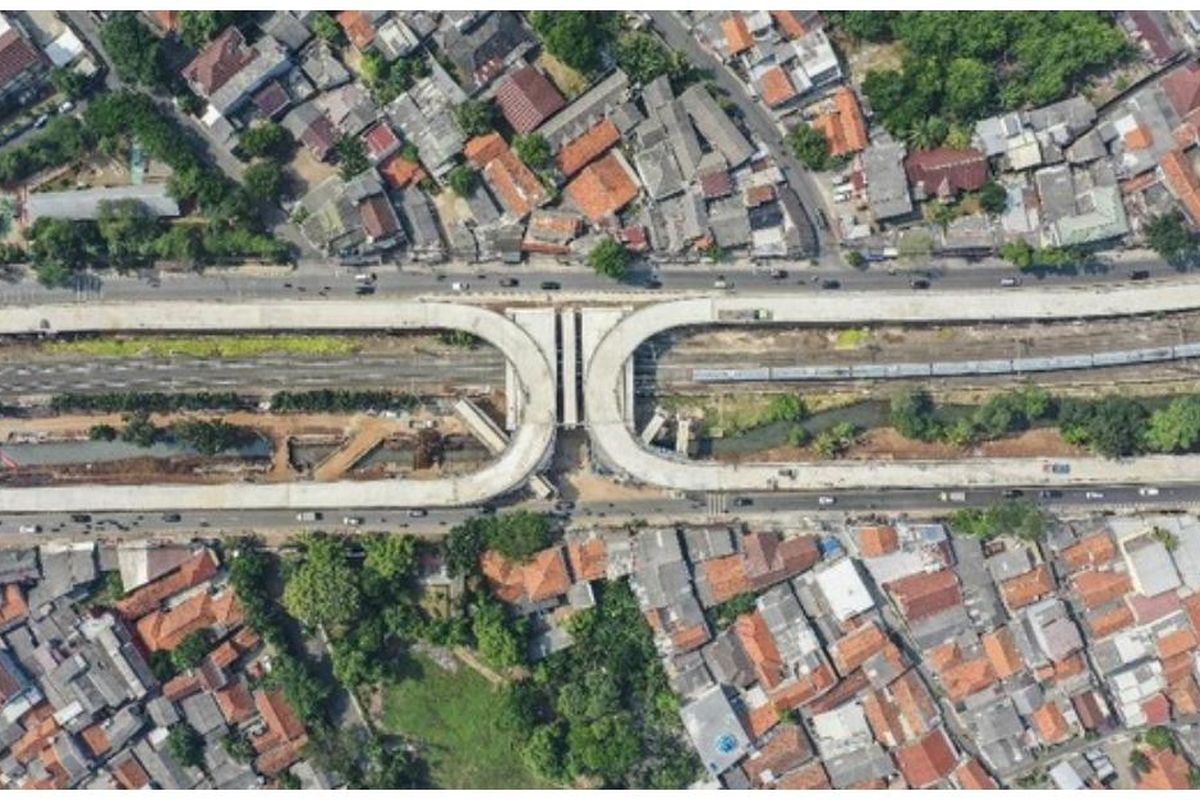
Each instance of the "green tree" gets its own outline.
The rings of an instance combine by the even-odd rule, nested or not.
[[[454,526],[443,540],[442,549],[448,572],[453,577],[470,575],[477,572],[481,555],[487,544],[487,540],[492,521],[481,517],[476,517]]]
[[[1145,436],[1146,444],[1151,451],[1167,453],[1177,453],[1190,452],[1200,444],[1200,395],[1188,395],[1173,399],[1168,405],[1153,412],[1150,417]]]
[[[1195,253],[1196,245],[1181,215],[1177,211],[1167,214],[1154,217],[1149,221],[1146,230],[1147,240],[1152,249],[1165,260],[1171,263],[1179,263]]]
[[[1148,414],[1144,406],[1134,399],[1118,395],[1109,395],[1095,401],[1069,399],[1061,403],[1058,419],[1059,429],[1064,439],[1070,443],[1084,445],[1102,455],[1112,458],[1131,455],[1141,452],[1144,447],[1144,436],[1146,431]]]
[[[629,265],[629,255],[623,244],[611,238],[606,238],[594,245],[588,257],[588,263],[596,273],[617,280],[622,280],[627,276]]]
[[[174,648],[170,652],[170,657],[175,669],[182,672],[199,665],[211,649],[210,634],[206,628],[189,634]]]
[[[932,396],[927,391],[920,389],[908,389],[895,394],[889,402],[889,424],[899,433],[906,438],[927,441],[935,440],[939,435],[941,427],[935,416]]]
[[[514,149],[522,161],[535,170],[545,169],[553,164],[553,154],[549,143],[542,134],[532,133],[516,136],[513,143]]]
[[[801,122],[790,130],[787,135],[786,140],[796,158],[808,168],[815,171],[825,170],[829,167],[830,149],[828,140],[823,132],[818,130],[805,122]]]
[[[341,136],[335,148],[339,163],[339,172],[343,180],[348,181],[369,168],[370,163],[367,157],[364,144],[360,138],[353,136]]]
[[[317,37],[326,43],[334,47],[340,47],[346,44],[346,37],[342,28],[334,18],[326,11],[317,11],[308,20],[309,27]]]
[[[221,742],[222,747],[228,755],[236,761],[243,763],[250,763],[256,758],[256,752],[247,735],[242,730],[235,730],[222,737]],[[299,788],[298,784],[295,788]]]
[[[1001,247],[1000,252],[1001,257],[1021,269],[1027,269],[1033,266],[1036,253],[1032,247],[1025,239],[1018,239],[1004,243]]]
[[[967,57],[952,59],[948,66],[945,85],[945,98],[946,106],[950,114],[960,120],[972,121],[985,115],[992,106],[993,87],[992,82],[992,70],[979,59]]]
[[[1152,767],[1149,757],[1141,750],[1135,749],[1130,753],[1129,763],[1130,769],[1134,776],[1138,777],[1150,771]]]
[[[574,69],[584,73],[591,73],[599,70],[603,63],[603,56],[615,37],[619,27],[618,14],[606,11],[534,11],[529,13],[529,21],[542,40],[547,50],[558,59]]]
[[[160,90],[166,87],[170,80],[165,67],[159,41],[149,29],[138,20],[136,13],[129,11],[116,11],[110,15],[103,25],[100,32],[101,42],[113,65],[117,75],[124,82],[143,86],[152,90]]]
[[[894,11],[866,10],[856,11],[828,12],[828,16],[835,25],[855,39],[873,42],[882,42],[890,40],[893,34],[892,26],[899,13]]]
[[[295,148],[295,141],[289,130],[276,122],[264,122],[247,128],[240,136],[238,147],[241,152],[250,158],[266,158],[282,161],[289,159]]]
[[[502,669],[525,663],[525,643],[521,624],[510,621],[503,606],[489,599],[480,598],[477,602],[472,618],[472,631],[476,641],[481,658],[493,667]]]
[[[1033,542],[1041,540],[1054,520],[1050,515],[1034,503],[1027,500],[1015,499],[1000,502],[985,508],[969,508],[956,510],[950,517],[951,526],[957,533],[978,537],[984,540],[1004,535],[1014,536],[1023,540]]]
[[[260,159],[251,164],[243,173],[243,182],[246,191],[255,201],[273,205],[278,203],[284,191],[284,174],[278,163],[272,161]]]
[[[161,430],[150,421],[148,415],[144,410],[126,415],[123,418],[124,427],[121,433],[122,441],[133,443],[140,447],[147,448],[153,446],[161,437]]]
[[[237,21],[237,12],[227,11],[199,10],[179,12],[179,30],[180,38],[187,47],[197,50],[203,47],[225,29]]]
[[[201,768],[204,764],[204,739],[187,721],[181,721],[172,726],[169,730],[167,741],[167,749],[172,758],[182,767]]]
[[[496,119],[495,107],[491,102],[477,99],[468,99],[459,105],[454,112],[454,118],[457,124],[466,136],[471,137],[481,136],[495,129]]]
[[[477,188],[478,180],[478,172],[465,165],[460,165],[453,168],[446,177],[447,184],[458,196],[466,198],[472,196]]]
[[[27,237],[30,243],[31,255],[35,264],[56,262],[71,271],[82,269],[100,253],[103,247],[97,226],[93,223],[80,223],[69,220],[41,217],[30,227]]]
[[[641,746],[635,731],[632,714],[621,712],[571,724],[568,733],[569,760],[574,771],[600,776],[608,785],[618,785],[623,781],[639,758]]]
[[[808,417],[808,410],[802,396],[791,394],[776,394],[769,399],[767,416],[771,421],[800,422]]]
[[[55,91],[63,95],[70,100],[77,101],[85,97],[90,80],[77,70],[60,67],[55,67],[50,72],[49,79]]]
[[[1007,193],[1003,187],[993,180],[988,180],[981,188],[979,192],[979,202],[983,210],[991,214],[1001,214],[1007,209]]]
[[[488,546],[496,550],[506,557],[521,562],[528,561],[533,555],[549,546],[552,538],[549,521],[545,515],[526,511],[521,511],[495,517],[487,539]]]
[[[859,435],[859,430],[853,423],[841,422],[818,434],[814,440],[813,447],[819,455],[828,458],[836,458],[842,455],[857,442]]]
[[[618,67],[624,71],[633,83],[645,85],[661,75],[670,74],[675,70],[677,60],[674,55],[661,41],[658,37],[643,31],[632,31],[620,35],[617,41],[615,55]]]
[[[366,570],[387,581],[395,581],[411,577],[415,572],[416,566],[417,540],[411,535],[404,535],[381,533],[374,533],[363,539],[364,560],[363,565]]]
[[[104,244],[104,250],[111,265],[119,267],[131,267],[143,262],[152,251],[152,243],[162,231],[162,226],[159,222],[140,201],[130,199],[115,201],[101,201],[99,208],[97,229]]]
[[[1161,725],[1151,727],[1143,734],[1143,741],[1151,747],[1157,750],[1169,750],[1173,752],[1177,750],[1178,745],[1174,734],[1171,729]]]
[[[96,441],[112,441],[116,439],[117,435],[117,431],[112,425],[104,424],[98,424],[90,427],[88,432],[89,440]]]
[[[361,607],[361,599],[356,571],[349,565],[342,539],[317,533],[305,534],[300,540],[303,550],[303,556],[287,575],[283,593],[283,604],[288,613],[310,627],[322,625],[332,628],[339,628],[357,620]]]
[[[848,265],[855,269],[863,269],[867,264],[867,260],[859,250],[851,250],[846,253],[846,260]]]
[[[565,746],[563,725],[557,721],[537,726],[532,732],[522,748],[522,758],[532,772],[547,781],[560,784],[566,782]]]
[[[253,440],[255,436],[250,429],[228,423],[222,420],[189,420],[176,420],[169,427],[170,434],[179,442],[191,447],[205,455],[213,455],[240,447]]]

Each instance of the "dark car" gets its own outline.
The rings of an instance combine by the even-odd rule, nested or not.
[[[839,280],[833,279],[823,279],[820,284],[820,288],[827,290],[834,290],[839,289],[841,285]]]
[[[910,282],[911,289],[917,290],[924,290],[930,288],[930,282],[925,279],[915,279]]]
[[[1023,491],[1016,489],[1009,489],[1002,492],[1002,497],[1006,499],[1014,499],[1023,496]]]
[[[650,278],[652,279],[647,279],[644,285],[644,288],[652,290],[656,290],[661,288],[662,284],[661,280]]]
[[[1150,278],[1150,272],[1147,270],[1137,270],[1130,273],[1130,280],[1137,281],[1146,280]]]
[[[541,290],[546,291],[556,291],[561,289],[561,284],[556,281],[543,281],[540,285]]]
[[[770,273],[771,279],[776,280],[782,280],[788,278],[788,271],[783,269],[773,269]]]
[[[499,280],[499,285],[502,287],[514,287],[518,286],[519,282],[517,278],[510,277],[506,277]]]
[[[162,515],[161,520],[170,523],[181,522],[181,515],[178,513],[167,513]]]
[[[375,293],[376,289],[374,286],[368,285],[359,285],[355,287],[355,294],[360,296],[367,295],[371,295]]]
[[[71,521],[77,523],[86,523],[91,522],[92,518],[91,515],[87,514],[76,513],[70,515]]]
[[[1052,499],[1061,498],[1064,494],[1058,490],[1039,490],[1039,498],[1044,499]]]
[[[735,497],[732,502],[733,506],[739,508],[751,506],[753,503],[753,499],[746,497]]]

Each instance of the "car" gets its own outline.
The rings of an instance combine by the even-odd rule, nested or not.
[[[828,218],[822,209],[816,209],[817,220],[821,227],[827,231],[830,231],[830,224]]]
[[[835,290],[841,287],[840,281],[836,279],[823,279],[820,283],[820,288],[824,290]]]
[[[1085,499],[1090,500],[1100,500],[1104,498],[1104,493],[1097,491],[1086,491],[1085,494]]]
[[[41,532],[41,526],[34,524],[27,524],[19,526],[19,532],[22,534],[35,534]]]
[[[565,500],[560,500],[554,504],[554,508],[558,511],[569,512],[575,508],[575,504],[573,501]]]
[[[1150,272],[1147,270],[1134,270],[1129,275],[1130,280],[1137,281],[1148,280],[1150,277]]]
[[[90,522],[92,518],[89,514],[76,513],[70,515],[71,521],[77,523],[86,523]]]
[[[361,517],[351,516],[345,516],[342,521],[344,525],[351,526],[359,526],[363,524],[363,520]]]
[[[735,497],[732,502],[733,506],[738,508],[747,507],[753,505],[753,502],[752,498],[746,497]]]
[[[506,277],[499,280],[499,286],[507,288],[515,287],[519,285],[519,280],[516,278],[510,277]]]
[[[910,282],[910,286],[915,290],[924,290],[930,288],[930,281],[925,279],[915,279]]]
[[[652,290],[656,290],[662,288],[662,282],[658,279],[653,278],[647,279],[644,284],[644,288]]]
[[[730,288],[730,284],[723,275],[720,275],[713,283],[713,288],[722,290]]]
[[[1018,489],[1007,489],[1002,492],[1002,497],[1005,499],[1013,499],[1018,498],[1023,496],[1023,491]]]
[[[561,289],[561,283],[554,281],[543,281],[540,285],[540,289],[544,291],[556,291]]]
[[[161,516],[162,521],[170,523],[175,523],[180,522],[182,518],[179,513],[166,513]]]
[[[1039,498],[1044,499],[1056,499],[1062,497],[1062,492],[1058,490],[1039,490]]]
[[[359,273],[355,275],[354,281],[361,283],[367,283],[372,282],[373,279],[371,275],[367,273]]]
[[[1003,277],[1000,281],[1000,285],[1003,287],[1017,287],[1021,285],[1021,279],[1017,277],[1009,276],[1007,277]]]
[[[451,290],[458,292],[463,292],[469,290],[470,286],[469,282],[461,281],[456,281],[451,284]]]
[[[35,119],[33,126],[36,129],[40,129],[46,125],[50,116],[46,114],[41,114]]]
[[[57,107],[58,113],[64,114],[68,113],[74,109],[75,105],[72,101],[66,100]]]
[[[1146,497],[1155,497],[1160,494],[1160,490],[1155,487],[1143,487],[1138,489],[1139,496]]]
[[[428,512],[424,509],[409,509],[407,513],[408,517],[413,518],[422,518],[427,516]]]
[[[836,498],[831,496],[818,496],[818,504],[821,506],[831,506],[836,504]]]
[[[776,280],[782,280],[788,278],[788,271],[783,269],[773,269],[770,273],[771,279]]]
[[[355,294],[360,296],[373,295],[377,289],[371,285],[359,285],[355,287]]]

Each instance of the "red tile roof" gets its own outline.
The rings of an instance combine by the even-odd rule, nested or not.
[[[751,585],[745,574],[742,554],[733,554],[728,556],[711,559],[702,562],[697,566],[710,587],[713,602],[719,603],[751,590]]]
[[[942,670],[939,677],[948,698],[957,702],[995,683],[997,679],[989,661],[985,656],[967,661],[959,661]]]
[[[1200,62],[1192,62],[1177,68],[1171,72],[1162,80],[1161,85],[1166,96],[1172,107],[1181,118],[1186,118],[1194,111],[1200,108]]]
[[[982,187],[988,180],[987,160],[984,153],[974,148],[958,150],[945,147],[941,147],[930,150],[917,152],[906,158],[905,166],[909,181],[914,186],[922,184],[927,195],[953,194],[963,191],[975,191]]]
[[[426,173],[418,162],[408,161],[399,154],[394,154],[379,166],[379,171],[390,186],[400,189],[418,183],[426,177]]]
[[[365,51],[371,44],[377,34],[369,16],[361,11],[341,11],[335,16],[343,28],[352,44],[360,51]]]
[[[468,141],[464,149],[464,154],[471,163],[482,170],[484,178],[507,211],[517,218],[524,218],[546,199],[546,190],[537,177],[517,156],[498,133],[494,132]]]
[[[1182,605],[1178,596],[1174,589],[1149,597],[1135,593],[1128,595],[1126,601],[1132,610],[1137,621],[1142,624],[1154,621],[1169,615],[1181,609]]]
[[[400,146],[400,139],[387,123],[381,121],[368,129],[361,137],[365,146],[368,156],[374,161],[380,160]]]
[[[795,39],[807,34],[807,28],[799,19],[793,11],[771,11],[770,13],[774,20],[777,26],[783,33],[787,39]]]
[[[871,621],[833,643],[830,651],[834,665],[842,675],[847,675],[880,650],[888,643],[887,637],[874,622]]]
[[[791,100],[797,96],[797,91],[787,72],[781,66],[775,65],[762,72],[758,79],[761,97],[768,107],[775,108]]]
[[[969,758],[955,770],[954,777],[962,789],[973,790],[999,789],[997,783],[986,771],[977,759],[973,757]]]
[[[1195,650],[1197,646],[1197,638],[1191,629],[1180,629],[1159,638],[1157,642],[1159,657],[1164,661],[1174,656]]]
[[[720,23],[726,42],[726,51],[729,56],[735,56],[753,47],[754,41],[744,17],[740,13],[734,12]]]
[[[1085,730],[1098,730],[1106,720],[1106,716],[1098,702],[1094,690],[1090,689],[1071,698],[1072,705],[1081,724]]]
[[[212,626],[233,624],[241,620],[241,613],[232,591],[227,589],[215,596],[203,591],[164,611],[155,611],[139,619],[136,626],[140,637],[149,650],[170,650],[177,646],[189,634]]]
[[[394,235],[400,228],[399,220],[390,202],[384,194],[380,193],[363,199],[358,206],[360,216],[364,230],[372,240],[385,239]]]
[[[1135,619],[1132,611],[1125,602],[1112,609],[1087,614],[1085,618],[1092,637],[1097,639],[1101,639],[1135,624]]]
[[[888,583],[885,587],[895,600],[904,616],[910,623],[918,621],[962,603],[962,597],[957,577],[952,571],[943,569],[930,573],[915,574]]]
[[[1024,662],[1016,646],[1015,639],[1010,629],[1006,625],[1002,627],[987,633],[982,638],[982,642],[985,652],[992,667],[998,678],[1004,679],[1023,669]]]
[[[564,107],[566,103],[563,97],[549,80],[531,64],[510,73],[497,87],[496,100],[502,112],[515,132],[523,134],[533,131],[544,121]]]
[[[1111,536],[1105,532],[1101,531],[1085,537],[1063,550],[1061,555],[1070,572],[1074,572],[1087,567],[1093,568],[1106,565],[1114,560],[1117,554],[1116,546]]]
[[[12,583],[4,586],[3,591],[3,597],[0,601],[0,624],[5,624],[24,617],[28,612],[28,606],[22,589],[19,584]]]
[[[1159,750],[1148,747],[1141,748],[1150,761],[1150,769],[1138,779],[1137,789],[1190,789],[1190,765],[1184,757],[1167,749]]]
[[[1194,225],[1200,225],[1200,179],[1192,165],[1190,158],[1182,150],[1174,149],[1163,155],[1160,163],[1167,185],[1178,199]]]
[[[766,743],[760,746],[756,757],[745,761],[743,765],[752,786],[759,788],[771,787],[782,776],[802,765],[812,757],[812,751],[805,734],[799,726],[790,724],[780,727]]]
[[[807,674],[777,686],[767,694],[779,708],[789,709],[806,704],[820,697],[837,685],[837,680],[831,667],[824,663]]]
[[[1073,588],[1077,592],[1084,607],[1089,609],[1099,607],[1125,595],[1132,590],[1132,583],[1128,574],[1108,571],[1095,571],[1076,574],[1072,579]]]
[[[243,681],[239,679],[218,690],[214,694],[218,706],[225,720],[231,724],[238,724],[248,719],[254,715],[256,706],[250,692]]]
[[[108,735],[98,722],[81,731],[80,736],[88,747],[94,757],[99,757],[108,751],[111,747],[111,742]]]
[[[957,754],[942,728],[937,728],[915,743],[899,748],[893,754],[898,767],[911,788],[928,788],[950,775],[957,762]]]
[[[927,686],[916,669],[909,669],[887,688],[899,710],[903,721],[910,735],[920,735],[930,730],[939,718],[938,708]]]
[[[112,768],[112,775],[121,788],[128,790],[134,790],[146,788],[151,781],[145,770],[132,754]]]
[[[858,533],[858,542],[861,555],[865,558],[872,558],[888,554],[897,550],[898,546],[898,534],[895,527],[884,525],[862,527]]]
[[[637,197],[639,189],[625,160],[613,150],[586,167],[565,187],[565,192],[575,206],[594,223],[598,223],[620,210]]]
[[[614,123],[606,117],[584,133],[573,139],[561,148],[556,158],[559,169],[565,177],[569,178],[620,141],[620,132]]]
[[[880,689],[865,695],[862,699],[863,710],[867,721],[876,740],[887,748],[893,748],[904,742],[907,738],[902,724],[899,709]]]
[[[217,561],[211,551],[205,548],[192,556],[175,570],[138,588],[116,603],[114,608],[128,619],[136,619],[156,609],[162,602],[179,593],[199,585],[213,577],[217,571]]]
[[[286,91],[278,81],[272,81],[253,96],[253,103],[265,117],[272,118],[289,105],[290,99]]]
[[[830,154],[836,157],[864,150],[868,143],[865,120],[858,99],[852,89],[842,86],[834,94],[835,109],[819,115],[812,121],[812,127],[822,132],[825,136],[830,148]]]
[[[571,584],[561,547],[551,547],[537,553],[526,563],[522,564],[509,560],[495,550],[487,550],[481,559],[482,572],[492,586],[497,597],[506,602],[513,603],[525,599],[537,603],[565,593]]]
[[[747,716],[747,727],[752,736],[757,740],[779,723],[780,719],[779,712],[773,703],[767,701],[762,704],[749,710]]]
[[[1032,721],[1042,743],[1048,746],[1064,741],[1070,737],[1070,727],[1062,711],[1054,701],[1048,701],[1032,713]]]
[[[257,52],[247,47],[241,31],[235,26],[230,26],[202,50],[183,70],[183,76],[203,97],[209,97],[223,86],[257,56]]]
[[[255,690],[254,695],[254,702],[269,730],[286,740],[296,739],[304,735],[305,731],[304,727],[289,705],[282,691],[276,690]]]
[[[1170,43],[1166,34],[1156,20],[1147,11],[1133,11],[1128,13],[1136,29],[1137,34],[1146,45],[1155,61],[1164,62],[1172,58],[1178,50]]]
[[[30,42],[20,35],[15,28],[11,27],[0,36],[0,89],[5,88],[23,74],[29,70],[45,63],[42,53]]]
[[[784,678],[782,661],[776,644],[761,614],[757,610],[737,618],[734,629],[747,655],[754,667],[759,680],[768,690],[780,684]]]
[[[754,588],[761,588],[791,577],[811,567],[819,558],[819,549],[813,536],[799,536],[782,539],[779,534],[772,532],[752,532],[744,536],[742,540],[745,573]]]
[[[1017,609],[1029,605],[1054,591],[1054,583],[1047,566],[1043,563],[1033,570],[1001,582],[1000,587],[1001,593],[1006,604],[1010,609]]]
[[[788,774],[776,782],[775,788],[782,790],[816,790],[829,789],[830,785],[827,773],[824,767],[820,762],[815,761],[810,764]]]
[[[590,581],[603,579],[606,575],[607,565],[607,556],[605,540],[599,537],[595,537],[581,542],[577,541],[568,544],[567,553],[572,573],[576,579]]]

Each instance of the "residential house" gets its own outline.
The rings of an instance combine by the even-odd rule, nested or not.
[[[550,144],[552,148],[559,149],[591,129],[604,118],[611,117],[623,136],[631,128],[632,124],[621,125],[621,114],[614,113],[619,109],[627,109],[629,93],[629,83],[627,75],[618,68],[609,74],[548,119],[537,130]]]
[[[268,35],[261,36],[252,46],[247,44],[241,31],[235,26],[231,26],[205,47],[184,69],[182,73],[190,88],[222,116],[227,116],[245,102],[265,83],[290,69],[290,62],[285,48]]]
[[[700,756],[702,762],[712,777],[716,778],[732,767],[746,755],[750,747],[750,741],[738,716],[720,686],[714,686],[699,698],[683,706],[680,711],[684,726]]]
[[[832,108],[818,115],[812,122],[812,127],[822,132],[828,141],[830,156],[839,157],[862,151],[868,146],[866,123],[856,94],[851,87],[843,86],[834,91]]]
[[[517,134],[526,134],[532,132],[547,119],[565,106],[565,100],[551,82],[532,65],[526,65],[507,74],[497,87],[495,95],[497,104],[508,123]]]
[[[417,145],[423,163],[435,177],[441,178],[457,165],[458,154],[464,149],[466,138],[454,119],[454,109],[466,99],[466,95],[436,60],[431,60],[429,75],[416,81],[410,89],[396,98],[387,108],[388,116],[403,133],[405,138]]]
[[[323,41],[318,41],[315,45],[307,49],[300,63],[300,69],[318,91],[327,91],[350,81],[351,77],[349,72],[341,62],[328,44]]]
[[[49,61],[28,37],[11,14],[0,14],[0,101],[19,105],[31,100],[34,92],[42,82],[51,67]]]
[[[881,223],[906,217],[914,211],[906,175],[903,167],[905,151],[904,145],[897,142],[876,142],[864,151],[862,158],[862,167],[870,210],[876,222]]]
[[[510,11],[492,11],[482,21],[466,30],[453,26],[441,29],[439,46],[456,68],[460,81],[469,94],[474,94],[487,86],[536,45],[536,40],[522,24],[518,16]]]
[[[914,198],[919,201],[935,197],[941,200],[948,200],[963,192],[971,192],[980,189],[988,180],[987,160],[983,152],[973,148],[957,150],[946,147],[940,147],[911,154],[905,159],[905,168]]]
[[[469,140],[462,151],[468,161],[481,171],[484,180],[512,220],[522,220],[546,200],[549,194],[538,178],[520,159],[497,132],[492,133]]]
[[[334,149],[339,139],[339,135],[332,122],[317,103],[310,101],[294,108],[284,117],[281,124],[319,161],[324,161]]]

